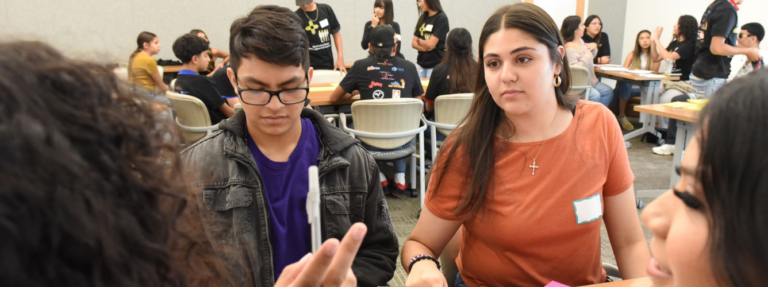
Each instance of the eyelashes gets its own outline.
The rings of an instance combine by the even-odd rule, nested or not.
[[[695,197],[688,192],[684,191],[679,191],[675,189],[673,189],[674,194],[681,200],[682,200],[685,205],[693,209],[697,210],[701,209],[703,205],[700,200]]]

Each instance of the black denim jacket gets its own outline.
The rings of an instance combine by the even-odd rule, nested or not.
[[[186,149],[182,153],[182,163],[188,174],[188,185],[196,192],[204,229],[217,255],[222,261],[226,272],[237,286],[273,286],[275,281],[267,211],[262,179],[246,142],[245,114],[239,110],[232,118],[222,121],[219,125],[220,129]],[[318,164],[321,194],[323,239],[334,238],[341,240],[353,222],[364,222],[369,229],[351,268],[361,286],[373,286],[386,285],[393,276],[396,267],[395,262],[398,255],[398,242],[379,180],[377,164],[357,140],[327,122],[323,116],[310,109],[304,109],[300,117],[308,118],[314,123],[322,149],[318,157]]]

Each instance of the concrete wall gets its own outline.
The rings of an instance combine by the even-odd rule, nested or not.
[[[136,47],[135,40],[140,31],[151,31],[159,36],[162,50],[155,58],[176,59],[170,47],[176,38],[194,28],[202,29],[207,33],[213,47],[228,50],[229,27],[233,20],[244,15],[257,5],[266,4],[282,5],[293,10],[298,8],[293,0],[226,0],[220,1],[198,0],[141,0],[119,1],[85,0],[26,0],[22,1],[0,1],[0,39],[7,40],[32,39],[48,42],[71,56],[106,62],[126,62],[129,55]],[[318,2],[331,4],[340,22],[346,62],[366,57],[366,52],[360,46],[365,22],[371,19],[373,12],[373,0],[324,0]],[[486,0],[478,1],[456,0],[442,0],[442,5],[449,18],[451,28],[463,27],[469,30],[476,41],[487,18],[500,6],[520,2],[522,0]],[[417,52],[410,47],[410,39],[418,17],[416,3],[412,0],[394,0],[395,20],[400,24],[405,41],[402,51],[408,60],[415,61]]]

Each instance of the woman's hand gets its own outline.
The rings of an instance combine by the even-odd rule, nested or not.
[[[321,246],[315,254],[308,254],[298,262],[287,266],[275,284],[276,287],[318,287],[322,286],[326,287],[347,286],[352,287],[357,286],[357,281],[351,269],[352,264],[365,235],[367,231],[367,227],[361,223],[356,223],[349,230],[340,244],[337,239],[329,239]]]
[[[371,26],[374,27],[378,26],[378,25],[380,21],[380,19],[376,16],[375,12],[374,14],[371,21]]]
[[[438,269],[436,264],[430,260],[421,260],[414,264],[411,271],[406,280],[406,287],[446,287],[448,286],[445,278],[441,271]]]

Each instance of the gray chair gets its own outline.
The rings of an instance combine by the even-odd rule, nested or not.
[[[583,100],[589,101],[589,94],[593,87],[589,83],[589,72],[586,68],[578,66],[570,66],[571,78],[571,85],[570,94],[579,95],[583,95]]]
[[[438,147],[442,143],[437,141],[437,132],[447,136],[456,128],[459,123],[466,115],[470,109],[474,94],[472,93],[465,93],[463,94],[456,94],[442,95],[437,97],[434,105],[435,121],[429,121],[422,115],[423,120],[431,127],[430,138],[433,165],[435,163]]]
[[[402,98],[399,99],[361,100],[353,103],[351,107],[353,121],[355,125],[355,129],[347,128],[347,116],[342,112],[339,117],[343,131],[350,133],[351,137],[356,137],[366,144],[379,149],[391,149],[398,148],[413,140],[415,136],[419,135],[417,155],[415,144],[401,150],[387,151],[373,151],[369,153],[378,161],[390,161],[403,158],[410,157],[411,161],[411,188],[416,190],[416,158],[419,161],[420,178],[419,182],[421,203],[423,207],[425,188],[424,149],[424,132],[426,124],[421,117],[423,105],[421,100],[410,98]],[[421,122],[425,125],[420,126]]]
[[[191,96],[175,93],[170,91],[165,93],[170,101],[176,116],[176,121],[181,129],[185,143],[191,144],[210,134],[219,128],[218,125],[212,125],[208,111],[203,102],[199,99]]]

